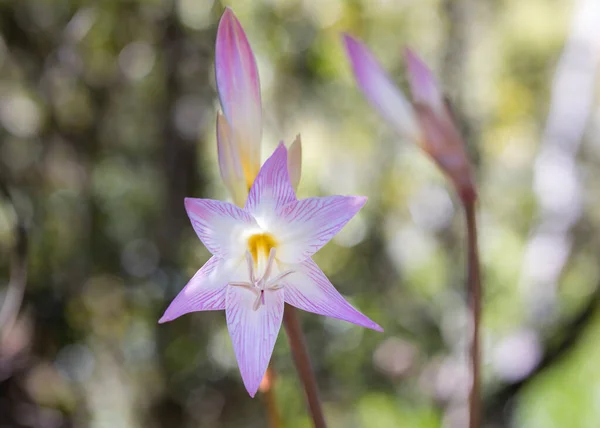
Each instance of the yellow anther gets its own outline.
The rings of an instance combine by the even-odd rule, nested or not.
[[[277,248],[277,243],[275,239],[271,234],[267,233],[261,233],[259,234],[254,234],[248,238],[248,249],[254,261],[255,266],[258,266],[259,261],[261,258],[266,261],[269,257],[272,248]]]

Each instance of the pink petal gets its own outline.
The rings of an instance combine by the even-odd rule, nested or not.
[[[446,105],[432,72],[422,60],[410,49],[406,49],[405,54],[416,113],[421,126],[423,137],[421,141],[422,147],[435,161],[443,172],[450,178],[463,201],[469,201],[476,198],[476,190],[472,175],[463,140]]]
[[[378,331],[384,331],[381,327],[351,306],[334,287],[326,276],[312,259],[308,258],[300,264],[288,266],[296,272],[284,279],[285,302],[300,309],[310,312],[343,320]]]
[[[434,112],[441,112],[444,107],[444,101],[432,72],[422,60],[410,49],[406,48],[404,52],[412,95],[415,103],[421,103],[429,106]]]
[[[271,229],[279,242],[277,250],[277,259],[287,263],[300,263],[315,253],[334,237],[342,228],[363,206],[367,202],[367,197],[357,196],[331,196],[327,197],[315,197],[289,203],[276,212],[277,222]]]
[[[247,198],[249,188],[242,165],[241,154],[234,142],[232,132],[226,119],[221,113],[217,113],[217,140],[219,164],[221,176],[232,197],[234,203],[239,206],[243,206]]]
[[[284,289],[266,291],[264,295],[264,305],[260,305],[257,310],[253,309],[256,298],[256,294],[242,287],[228,286],[226,296],[226,319],[234,350],[244,384],[250,396],[254,397],[268,366],[282,321],[284,306]]]
[[[244,253],[246,246],[244,239],[244,231],[257,226],[253,217],[243,210],[230,203],[207,199],[185,198],[185,206],[193,227],[201,241],[213,255],[222,258],[232,258],[241,257]]]
[[[288,173],[287,164],[287,150],[281,142],[272,155],[263,165],[251,189],[245,206],[245,210],[249,211],[257,220],[261,226],[266,227],[265,223],[270,221],[276,209],[288,203],[296,200],[294,189],[292,187]]]
[[[357,82],[366,97],[373,106],[394,128],[400,135],[414,141],[419,141],[420,133],[417,120],[410,104],[381,67],[375,58],[363,43],[346,34],[344,34],[344,44]]]
[[[300,134],[298,134],[293,142],[290,146],[288,150],[288,171],[291,183],[294,190],[296,191],[298,187],[300,181],[301,175],[302,153],[302,149],[301,140]]]
[[[191,279],[184,288],[175,298],[171,303],[158,323],[164,323],[175,319],[189,312],[202,311],[221,310],[225,309],[226,291],[226,287],[229,280],[227,273],[222,260],[212,256],[204,265]]]
[[[215,51],[215,67],[217,87],[222,107],[228,122],[233,131],[236,144],[243,162],[243,167],[251,183],[260,167],[260,147],[262,132],[262,120],[260,86],[259,77],[256,62],[251,48],[242,26],[230,8],[226,8],[218,26]]]

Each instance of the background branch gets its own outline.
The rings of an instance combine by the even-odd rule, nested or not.
[[[9,202],[13,209],[15,214],[14,240],[10,270],[10,277],[5,297],[0,310],[0,337],[3,337],[10,329],[14,323],[18,315],[22,302],[27,280],[27,264],[28,236],[26,227],[12,196],[11,192],[5,181],[4,174],[0,174],[0,195]]]
[[[506,384],[487,397],[484,404],[484,414],[489,422],[494,422],[495,426],[500,422],[504,426],[508,426],[507,416],[511,415],[510,407],[514,399],[524,388],[549,369],[562,361],[576,346],[584,334],[597,313],[600,306],[600,285],[599,283],[587,302],[577,314],[559,330],[553,330],[551,336],[542,347],[543,355],[539,363],[529,375],[515,382]]]

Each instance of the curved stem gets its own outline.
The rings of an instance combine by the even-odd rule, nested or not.
[[[319,398],[318,387],[311,365],[307,348],[297,315],[294,307],[286,304],[285,307],[283,319],[294,361],[300,379],[303,384],[308,405],[315,428],[326,428],[326,424]]]
[[[467,267],[468,271],[467,288],[472,335],[470,343],[470,359],[472,383],[469,398],[469,428],[480,428],[481,412],[480,371],[480,339],[481,303],[481,289],[479,256],[477,240],[477,230],[476,219],[475,198],[464,201],[467,231],[467,242],[468,250]]]

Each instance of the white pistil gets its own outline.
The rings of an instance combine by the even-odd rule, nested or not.
[[[250,282],[237,281],[235,282],[230,282],[228,285],[246,288],[256,294],[256,299],[253,305],[255,311],[259,309],[261,305],[265,305],[265,298],[264,294],[266,290],[278,290],[284,287],[280,282],[282,279],[295,272],[292,270],[288,270],[281,273],[271,279],[269,279],[272,270],[272,266],[275,259],[275,248],[271,248],[264,273],[260,279],[255,278],[254,263],[252,256],[248,250],[245,256],[248,268],[248,274]]]
[[[253,259],[251,253],[248,251],[246,251],[245,255],[248,269],[248,273],[251,283],[255,283],[253,264]]]

